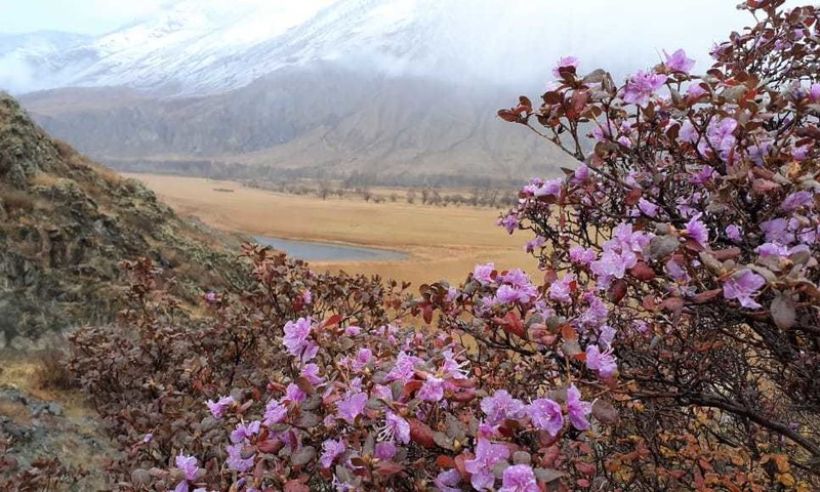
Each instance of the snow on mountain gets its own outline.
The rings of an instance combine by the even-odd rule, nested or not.
[[[77,46],[92,41],[92,37],[79,34],[51,31],[42,31],[33,33],[17,34],[0,34],[0,88],[4,88],[12,92],[20,92],[40,89],[50,87],[60,69],[55,63],[61,51],[68,46]]]
[[[635,0],[618,4],[616,15],[600,15],[614,8],[609,0],[588,0],[560,3],[550,0],[254,0],[179,0],[159,14],[97,38],[59,41],[59,49],[23,59],[39,77],[30,89],[72,86],[126,86],[169,95],[192,95],[217,93],[243,86],[280,68],[326,61],[392,75],[433,77],[459,83],[528,86],[545,81],[555,58],[569,53],[580,54],[586,67],[605,65],[620,73],[657,63],[662,49],[687,48],[702,60],[711,42],[735,25],[738,14],[730,3],[718,6],[710,0],[658,4],[651,0]],[[683,19],[700,10],[711,12],[694,24],[682,22],[668,23],[662,19]],[[14,77],[0,64],[0,83]]]

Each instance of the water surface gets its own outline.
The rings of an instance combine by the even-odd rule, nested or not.
[[[269,237],[258,236],[254,239],[262,245],[286,252],[290,256],[307,261],[376,261],[399,260],[407,258],[408,254],[398,251],[365,247],[342,245],[329,243],[293,240]]]

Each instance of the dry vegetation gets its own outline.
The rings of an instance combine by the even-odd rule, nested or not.
[[[524,253],[520,242],[508,236],[494,224],[499,212],[489,208],[459,207],[442,207],[402,201],[379,203],[366,202],[355,196],[321,198],[313,196],[297,196],[244,187],[236,183],[204,179],[154,175],[128,175],[142,181],[182,214],[197,216],[210,225],[229,231],[283,238],[335,242],[388,248],[408,252],[410,259],[398,261],[328,263],[313,263],[314,268],[343,269],[352,273],[376,273],[387,277],[410,281],[417,285],[442,279],[458,280],[477,263],[493,259],[501,268],[520,267],[535,268],[534,260]],[[234,193],[223,193],[221,189],[234,189]]]

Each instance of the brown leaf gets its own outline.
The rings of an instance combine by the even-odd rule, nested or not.
[[[644,281],[649,281],[655,278],[655,271],[647,264],[641,261],[634,266],[629,270],[630,275],[639,280]]]
[[[781,329],[785,330],[790,328],[796,323],[796,312],[794,303],[790,297],[786,294],[781,293],[774,298],[771,304],[771,315],[776,325]]]
[[[605,424],[615,424],[618,420],[618,412],[612,404],[602,399],[598,399],[593,403],[592,410],[592,415]]]

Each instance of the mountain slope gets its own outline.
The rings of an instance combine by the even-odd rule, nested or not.
[[[395,77],[347,70],[330,64],[317,64],[308,69],[283,69],[246,87],[218,95],[197,98],[149,99],[119,93],[121,104],[108,104],[112,90],[88,89],[31,94],[21,100],[43,126],[56,135],[77,145],[79,149],[113,166],[131,170],[169,170],[179,172],[192,161],[221,163],[226,175],[236,177],[275,177],[276,171],[287,170],[291,176],[318,177],[346,177],[354,173],[365,173],[382,182],[421,183],[426,178],[451,176],[467,183],[478,178],[493,178],[499,181],[525,179],[534,174],[551,174],[560,166],[572,166],[572,161],[551,143],[496,118],[494,110],[506,104],[509,93],[459,86],[423,78]],[[259,167],[239,172],[241,167]]]
[[[82,323],[109,320],[116,314],[118,293],[123,284],[118,273],[118,262],[147,256],[176,274],[180,281],[174,292],[183,300],[195,301],[203,288],[217,287],[227,282],[238,268],[213,232],[182,221],[151,192],[133,180],[126,180],[79,155],[66,144],[53,140],[34,124],[13,99],[0,92],[0,347],[26,348],[46,334]]]

